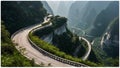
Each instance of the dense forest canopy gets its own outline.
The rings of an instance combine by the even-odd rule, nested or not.
[[[12,66],[16,67],[20,66],[18,67],[29,66],[27,67],[32,66],[38,66],[40,65],[36,65],[34,61],[34,59],[30,60],[29,60],[25,57],[20,54],[20,52],[19,53],[15,47],[16,46],[18,45],[14,43],[13,44],[10,38],[10,33],[9,35],[8,29],[7,31],[5,25],[4,27],[4,23],[2,20],[1,24],[2,22],[1,27],[1,66],[6,67],[6,66],[10,67],[14,67]],[[23,50],[23,51],[26,49],[22,48],[24,49],[20,49]],[[23,52],[21,50],[21,52],[22,54]]]
[[[19,29],[24,27],[32,25],[37,23],[41,23],[43,20],[43,19],[47,13],[45,9],[43,7],[42,3],[37,1],[2,1],[1,4],[1,11],[2,9],[1,14],[1,18],[5,23],[6,28],[9,30],[11,36],[11,34],[12,34]]]
[[[44,17],[47,13],[45,9],[44,9],[42,4],[41,2],[33,1],[2,1],[1,4],[1,20],[2,18],[1,27],[1,66],[5,67],[4,66],[16,67],[20,66],[18,67],[29,66],[27,67],[32,66],[42,66],[43,64],[42,62],[42,65],[36,65],[34,61],[34,59],[30,60],[29,60],[18,52],[16,48],[14,47],[18,45],[13,43],[12,42],[10,36],[16,31],[21,28],[29,26],[37,23],[41,23],[42,22]],[[25,50],[23,47],[21,50]]]

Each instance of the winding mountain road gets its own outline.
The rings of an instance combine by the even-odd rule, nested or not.
[[[27,38],[28,34],[32,29],[33,27],[30,28],[26,29],[20,32],[13,37],[14,43],[17,43],[19,45],[15,47],[19,50],[20,50],[19,47],[21,47],[26,49],[25,52],[24,57],[25,55],[28,59],[32,59],[32,57],[35,61],[35,63],[39,64],[44,63],[46,67],[50,62],[52,66],[58,67],[62,66],[66,67],[67,66],[71,66],[67,64],[65,64],[50,58],[40,53],[39,51],[32,47]]]
[[[19,45],[15,46],[18,50],[18,51],[22,50],[19,48],[24,48],[25,50],[23,55],[29,59],[32,60],[30,59],[34,59],[36,64],[39,64],[44,63],[44,66],[48,66],[48,64],[51,64],[51,66],[58,67],[70,67],[73,65],[66,64],[53,59],[47,56],[46,56],[38,51],[38,50],[33,47],[28,40],[28,35],[31,30],[39,26],[40,28],[38,29],[43,28],[47,26],[51,25],[51,24],[44,26],[43,27],[40,23],[39,25],[36,25],[23,29],[15,34],[12,38],[13,42],[18,44]],[[89,52],[85,55],[84,59],[86,59],[89,55],[91,49],[92,48],[88,46],[88,48],[90,48]],[[43,23],[44,23],[50,20],[49,17],[47,21],[46,19]],[[83,40],[87,41],[86,40],[86,39],[83,38]],[[89,44],[88,40],[87,43]]]
[[[36,64],[39,64],[44,63],[45,66],[47,66],[50,62],[51,66],[58,67],[70,67],[71,65],[66,64],[53,59],[49,57],[44,55],[37,50],[33,47],[32,46],[29,42],[27,38],[30,31],[35,28],[39,26],[41,26],[41,23],[40,25],[36,25],[25,29],[21,31],[14,35],[12,39],[14,43],[17,43],[19,45],[15,46],[18,50],[19,52],[20,50],[20,48],[25,48],[25,51],[23,55],[26,57],[31,60],[32,59],[34,59]]]
[[[88,40],[83,37],[79,37],[79,40],[81,38],[83,40],[87,42],[88,49],[86,53],[85,54],[82,59],[85,60],[89,57],[91,50],[91,44]]]
[[[85,41],[86,41],[88,48],[87,52],[85,54],[82,58],[82,60],[87,60],[88,56],[89,57],[91,50],[91,44],[87,39],[83,37],[79,37],[79,40],[81,40],[81,39]],[[80,29],[81,28],[72,27],[72,28],[82,31],[83,35],[81,36],[83,36],[86,34],[84,30]],[[87,35],[86,36],[92,37],[93,36]],[[76,49],[79,50],[79,48]],[[74,34],[74,31],[73,32]]]

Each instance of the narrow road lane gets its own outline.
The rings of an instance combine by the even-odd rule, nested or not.
[[[91,44],[88,40],[83,37],[79,37],[79,39],[81,39],[87,42],[88,50],[85,55],[84,55],[82,59],[85,60],[89,57],[91,50]]]
[[[23,55],[29,59],[32,60],[30,59],[34,59],[36,64],[39,64],[44,63],[45,66],[49,66],[47,65],[50,64],[55,67],[69,67],[73,65],[66,64],[53,59],[49,57],[44,55],[41,53],[36,49],[32,46],[28,40],[28,36],[29,32],[33,29],[38,30],[36,29],[46,28],[44,27],[49,26],[53,24],[51,22],[50,24],[43,26],[40,24],[29,27],[22,30],[17,33],[16,32],[14,36],[14,33],[12,37],[11,37],[15,44],[16,43],[19,45],[15,46],[18,50],[19,52],[20,50],[20,48],[25,48],[25,51]],[[45,18],[47,19],[42,23],[48,22],[50,19],[49,18]],[[39,26],[41,28],[34,29]]]
[[[32,27],[31,27],[20,32],[15,35],[12,40],[14,40],[14,43],[18,43],[18,46],[15,47],[19,50],[19,46],[20,47],[27,49],[25,50],[25,54],[24,57],[25,55],[28,59],[32,59],[32,57],[35,61],[35,63],[40,64],[41,64],[41,62],[45,64],[46,67],[50,62],[52,66],[59,67],[64,67],[62,66],[67,67],[71,66],[72,65],[65,64],[51,58],[49,58],[49,57],[44,55],[34,48],[32,47],[27,38],[28,34],[33,28],[37,27],[38,26],[34,26]]]

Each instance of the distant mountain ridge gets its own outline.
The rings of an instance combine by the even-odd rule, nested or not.
[[[102,36],[105,31],[110,23],[114,18],[118,17],[119,13],[119,6],[118,2],[111,2],[108,7],[99,14],[97,16],[95,21],[94,22],[94,26],[93,24],[94,28],[91,30],[90,35],[97,37],[98,37]]]
[[[73,26],[86,30],[84,29],[90,28],[91,25],[93,25],[93,23],[97,15],[103,10],[107,7],[110,2],[108,1],[109,2],[105,1],[106,2],[100,1],[77,1],[79,2],[74,2],[71,6],[70,11],[69,9],[69,14],[68,18],[69,20],[68,24],[71,26]]]

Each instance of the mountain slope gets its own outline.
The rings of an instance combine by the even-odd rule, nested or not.
[[[41,1],[43,5],[43,6],[47,11],[47,13],[54,15],[52,10],[46,1]]]
[[[79,1],[77,2],[76,2],[72,4],[70,9],[68,19],[69,19],[68,22],[69,20],[68,24],[71,26],[77,27],[83,29],[83,30],[88,29],[89,29],[92,24],[93,26],[93,23],[97,15],[103,10],[107,7],[110,2],[110,1],[105,2],[107,1],[87,1],[89,2],[85,1]],[[75,7],[78,6],[80,7]]]
[[[117,17],[116,19],[112,21],[112,25],[111,23],[106,31],[105,35],[103,36],[104,38],[103,42],[104,40],[102,47],[103,45],[103,50],[105,50],[105,51],[108,55],[109,56],[114,57],[119,56],[119,18]],[[112,51],[111,52],[111,50],[112,50]]]
[[[60,1],[46,1],[52,10],[54,14],[54,15],[58,15],[58,12],[57,11]]]
[[[47,14],[46,10],[44,9],[42,3],[40,2],[33,1],[35,2],[28,1],[30,2],[24,1],[2,1],[1,4],[1,11],[2,9],[1,14],[1,18],[5,23],[6,28],[9,30],[10,34],[14,33],[16,31],[21,28],[32,25],[37,23],[41,23],[39,22],[43,21],[44,16]]]
[[[18,67],[29,66],[27,67],[32,66],[38,66],[40,65],[36,65],[33,59],[32,60],[28,60],[27,58],[20,54],[25,52],[22,50],[26,50],[22,48],[21,47],[21,51],[19,53],[17,50],[14,46],[18,45],[14,43],[13,44],[10,38],[10,34],[4,25],[4,23],[2,20],[1,24],[2,22],[1,27],[1,66],[4,67]]]
[[[47,2],[52,9],[54,13],[54,15],[58,15],[66,17],[68,16],[69,9],[72,3],[74,3],[74,1],[47,1]]]
[[[57,11],[57,15],[64,16],[64,17],[68,17],[69,10],[72,3],[74,3],[74,1],[60,1]]]
[[[94,28],[91,30],[90,35],[97,37],[101,37],[110,23],[113,19],[119,15],[119,6],[118,2],[114,2],[110,3],[108,7],[99,14],[96,18],[94,22]]]
[[[73,56],[74,56],[74,52],[77,47],[80,46],[81,46],[77,52],[77,56],[80,57],[81,57],[85,54],[86,50],[84,46],[80,41],[78,36],[72,33],[68,30],[66,22],[67,22],[67,19],[63,17],[57,16],[56,15],[52,21],[53,25],[40,30],[36,31],[34,34],[38,36],[45,41],[50,43],[54,45],[60,49],[60,51],[62,51]]]

